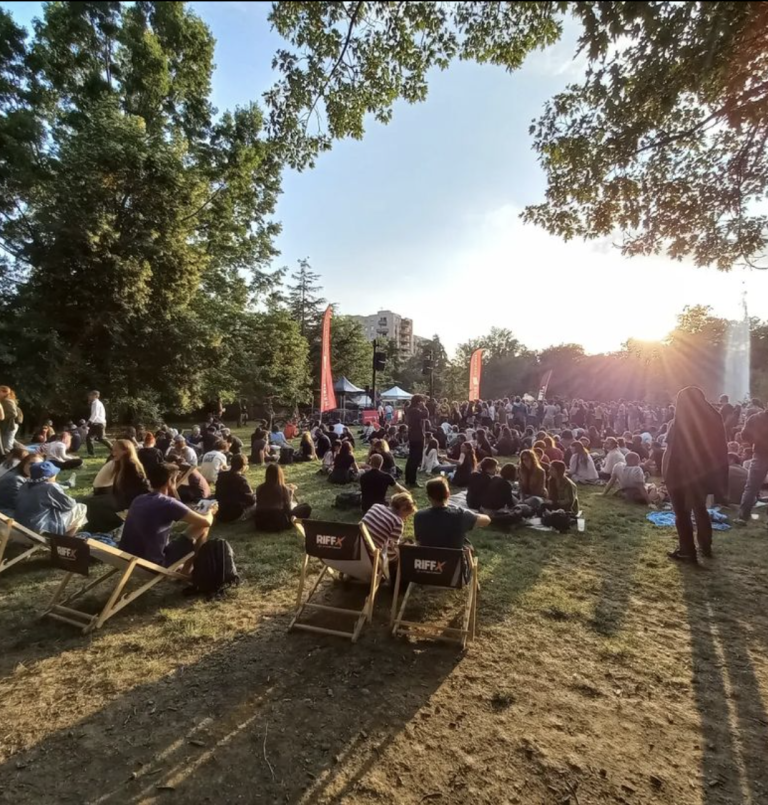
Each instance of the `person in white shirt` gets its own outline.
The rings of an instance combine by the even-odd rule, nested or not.
[[[198,462],[197,454],[194,449],[187,444],[184,435],[176,435],[166,454],[166,459],[172,463],[182,463],[192,466],[196,466]]]
[[[71,446],[71,434],[68,432],[62,432],[57,435],[56,440],[45,444],[41,446],[40,452],[44,454],[47,460],[60,470],[70,470],[80,468],[83,464],[83,459],[73,456],[68,455],[68,451]]]
[[[431,439],[426,446],[423,455],[420,471],[431,475],[434,470],[440,463],[438,453],[438,443],[436,439]]]
[[[339,422],[336,422],[333,426],[333,430],[337,435],[341,437],[344,433],[344,427],[343,423]]]
[[[650,500],[648,489],[645,482],[645,475],[640,463],[640,457],[637,453],[629,452],[626,456],[626,463],[618,463],[614,466],[611,477],[603,493],[605,495],[609,494],[616,485],[623,496],[628,501],[648,504]]]
[[[625,463],[625,455],[619,447],[616,438],[610,437],[605,440],[604,445],[606,454],[601,467],[600,477],[605,480],[610,480],[614,467],[620,463]]]
[[[223,441],[219,440],[216,445],[215,449],[204,454],[199,467],[199,472],[209,484],[215,484],[218,478],[219,472],[224,471],[228,469],[227,458],[223,451],[224,445]]]
[[[550,430],[554,428],[555,424],[555,417],[558,412],[557,406],[553,403],[549,403],[544,405],[544,414],[542,426],[544,430]]]
[[[576,483],[593,483],[598,480],[599,476],[592,457],[584,446],[580,441],[575,441],[572,446],[572,454],[569,467],[569,474],[572,480]]]
[[[89,393],[88,398],[90,405],[90,412],[88,420],[88,434],[86,440],[87,451],[89,456],[94,456],[94,441],[98,441],[105,445],[110,452],[112,448],[111,443],[106,439],[105,434],[107,424],[105,407],[101,401],[99,391],[94,390]]]

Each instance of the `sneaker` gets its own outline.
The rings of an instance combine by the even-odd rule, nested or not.
[[[76,473],[73,472],[70,476],[65,485],[69,488],[75,489],[76,485],[76,481],[77,477]]]
[[[743,518],[739,517],[737,517],[732,521],[733,525],[735,525],[740,527],[744,527],[748,524],[747,523]]]
[[[686,554],[682,553],[679,549],[675,549],[677,550],[672,551],[667,554],[668,558],[676,561],[693,564],[697,564],[697,558],[695,554],[691,555]]]

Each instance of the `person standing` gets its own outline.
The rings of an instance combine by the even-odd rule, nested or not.
[[[90,412],[87,424],[88,426],[88,433],[86,441],[87,451],[89,456],[94,456],[94,441],[98,441],[105,445],[111,451],[111,444],[106,438],[105,433],[107,424],[105,407],[100,398],[100,391],[94,390],[89,393],[88,398],[90,405]]]
[[[735,525],[744,526],[750,519],[751,513],[763,484],[768,476],[768,412],[761,411],[749,417],[741,433],[742,442],[753,446],[753,457],[749,466],[747,482],[741,500],[738,518],[734,520]]]
[[[702,389],[691,386],[681,390],[677,397],[675,417],[668,430],[666,449],[662,463],[664,478],[675,514],[679,543],[678,548],[668,554],[671,559],[694,563],[698,562],[691,511],[696,521],[696,541],[703,556],[711,558],[712,526],[706,503],[707,494],[714,494],[717,499],[725,499],[728,488],[728,463],[725,431],[720,412],[708,403]]]
[[[425,423],[429,416],[422,396],[417,394],[413,396],[406,413],[406,422],[408,429],[409,453],[405,469],[405,477],[406,485],[410,487],[419,487],[417,480],[417,472],[423,458],[425,437]]]
[[[18,406],[16,396],[14,392],[10,387],[3,385],[0,388],[0,455],[9,455],[13,449],[15,437],[18,430],[21,419],[21,412]]]

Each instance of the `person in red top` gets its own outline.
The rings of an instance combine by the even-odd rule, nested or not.
[[[564,457],[563,451],[556,447],[554,440],[551,436],[546,436],[543,441],[545,445],[544,454],[552,461],[563,461]]]

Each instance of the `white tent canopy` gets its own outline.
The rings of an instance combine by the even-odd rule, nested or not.
[[[398,400],[402,401],[411,399],[414,396],[397,386],[395,386],[381,394],[382,399],[394,400]]]

